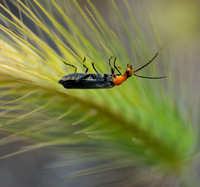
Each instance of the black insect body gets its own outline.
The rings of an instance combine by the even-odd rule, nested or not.
[[[61,79],[60,79],[58,83],[62,84],[65,88],[72,89],[94,89],[107,88],[111,88],[116,85],[113,84],[113,78],[111,74],[97,74],[79,73],[74,74],[70,74],[66,75]]]
[[[141,78],[154,79],[159,79],[164,78],[167,76],[159,77],[149,77],[141,76],[134,73],[142,69],[152,62],[156,57],[159,54],[157,53],[150,61],[138,69],[134,71],[132,69],[132,65],[128,64],[125,73],[122,75],[118,68],[115,64],[116,60],[115,56],[114,59],[114,63],[113,61],[114,68],[112,67],[110,62],[113,57],[110,57],[109,61],[109,65],[111,69],[111,75],[110,73],[106,74],[99,74],[94,65],[94,63],[92,63],[93,69],[95,70],[96,74],[92,73],[87,73],[88,69],[83,63],[83,65],[86,69],[85,73],[76,73],[77,69],[76,67],[72,65],[65,62],[64,63],[75,68],[75,73],[66,75],[61,79],[57,82],[61,84],[66,88],[69,89],[98,89],[111,88],[117,85],[121,84],[133,75]],[[115,74],[115,70],[117,70],[119,74]],[[83,62],[85,62],[86,58],[84,58]]]

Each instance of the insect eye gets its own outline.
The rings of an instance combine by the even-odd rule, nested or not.
[[[126,71],[127,77],[128,79],[131,75],[130,76],[130,71],[128,70]]]

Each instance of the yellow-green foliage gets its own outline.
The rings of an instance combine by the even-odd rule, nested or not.
[[[60,78],[66,74],[73,73],[74,69],[64,65],[63,60],[78,67],[78,72],[83,72],[84,68],[82,64],[83,56],[87,57],[86,64],[90,72],[94,72],[90,62],[95,62],[96,68],[102,73],[110,72],[108,60],[111,55],[117,56],[117,64],[124,70],[127,63],[132,63],[134,68],[141,66],[150,59],[156,53],[156,49],[150,52],[135,21],[127,1],[124,2],[130,17],[131,26],[127,26],[125,21],[114,1],[111,1],[118,25],[117,30],[112,30],[106,23],[90,1],[84,12],[76,1],[44,1],[40,3],[35,0],[25,4],[20,1],[16,2],[20,13],[28,19],[31,28],[24,24],[22,19],[16,17],[5,7],[1,6],[10,18],[1,13],[1,18],[5,24],[1,25],[0,77],[1,102],[0,109],[0,130],[7,133],[7,137],[0,140],[0,144],[5,144],[23,138],[31,138],[37,141],[35,145],[21,149],[18,153],[47,145],[72,145],[79,148],[83,151],[99,152],[99,158],[118,158],[123,167],[141,163],[169,170],[180,171],[190,161],[195,143],[192,120],[186,113],[180,113],[173,98],[169,97],[171,91],[167,85],[173,79],[167,70],[162,71],[169,76],[164,80],[146,80],[133,77],[120,86],[112,89],[94,90],[67,90],[57,83]],[[162,55],[161,53],[152,65],[142,71],[142,75],[162,75],[158,70],[146,71],[156,66]],[[135,57],[136,65],[132,62],[124,45],[128,45]],[[126,38],[126,44],[121,38]],[[165,60],[161,65],[165,66]],[[68,149],[68,146],[62,148]]]

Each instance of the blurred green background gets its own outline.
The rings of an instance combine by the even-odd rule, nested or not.
[[[200,0],[179,0],[175,1],[171,0],[129,0],[129,1],[137,22],[141,29],[150,48],[153,40],[157,39],[159,46],[159,53],[164,51],[168,54],[169,62],[169,66],[174,67],[174,73],[183,73],[183,77],[185,76],[189,77],[189,82],[185,85],[187,94],[186,102],[194,102],[194,108],[191,107],[197,127],[199,122],[198,105],[200,98],[199,94],[200,88],[199,82],[200,58],[200,10]],[[80,178],[68,181],[64,178],[68,173],[81,168],[86,168],[88,164],[82,163],[75,166],[57,168],[45,169],[43,165],[50,163],[66,159],[67,155],[56,155],[53,148],[46,148],[25,153],[6,159],[0,160],[0,177],[1,185],[7,187],[17,186],[24,187],[31,186],[52,187],[57,186],[61,187],[68,186],[99,186],[114,186],[117,181],[115,177],[115,173],[104,173]],[[93,4],[97,7],[103,17],[110,25],[113,31],[116,26],[112,19],[112,7],[109,0],[92,0]],[[10,145],[1,146],[1,155],[14,151],[24,143],[21,142]],[[122,13],[126,19],[129,19],[122,0],[115,0]],[[182,92],[179,81],[177,76],[177,91],[176,89],[177,97],[181,91]],[[10,5],[11,0],[7,2],[13,12],[17,13],[16,7]],[[87,4],[85,0],[79,0],[80,5],[84,8]],[[77,156],[75,155],[68,155],[69,158]],[[143,186],[150,186],[144,183]]]

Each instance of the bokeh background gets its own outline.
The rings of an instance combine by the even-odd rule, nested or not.
[[[129,1],[137,22],[142,31],[150,48],[153,40],[157,39],[159,45],[159,53],[164,51],[168,55],[169,61],[169,66],[173,67],[175,73],[183,73],[183,76],[188,76],[190,81],[185,85],[187,88],[187,95],[191,95],[186,102],[199,102],[200,98],[199,94],[200,88],[199,79],[200,81],[200,10],[200,0],[194,0],[129,0]],[[86,176],[69,180],[67,176],[72,172],[82,168],[86,168],[87,164],[83,162],[76,165],[51,168],[46,167],[51,163],[62,161],[76,157],[76,155],[62,154],[57,154],[52,146],[51,148],[44,148],[28,152],[5,159],[0,159],[0,182],[2,187],[34,187],[38,186],[43,187],[52,187],[56,186],[60,187],[73,186],[114,186],[118,183],[114,173],[107,173],[95,174],[90,176]],[[112,7],[108,0],[92,0],[93,3],[110,26],[114,30],[116,25],[112,18]],[[0,156],[12,152],[16,151],[18,147],[28,144],[27,142],[16,142],[16,143],[3,146],[0,147]],[[19,13],[16,7],[11,4],[12,0],[1,1],[1,5],[7,3],[14,14],[19,16]],[[128,19],[128,16],[123,4],[123,0],[115,0],[118,6],[126,19]],[[194,108],[191,108],[197,127],[199,121],[198,106],[194,104]],[[175,90],[177,95],[182,91],[179,86],[179,79],[177,76],[177,90]],[[84,8],[87,3],[85,0],[79,0],[80,5]],[[31,27],[30,25],[24,17],[24,22]],[[149,186],[149,184],[143,184],[143,186]],[[2,138],[5,135],[1,134]]]

